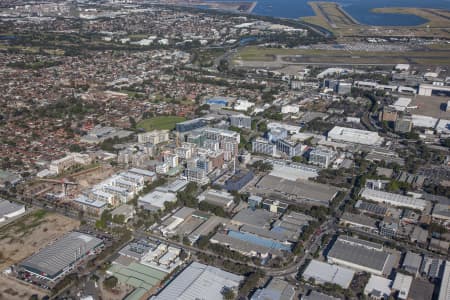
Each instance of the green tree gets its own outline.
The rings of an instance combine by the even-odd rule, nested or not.
[[[111,276],[107,278],[103,281],[103,283],[104,287],[109,290],[110,290],[116,287],[118,282],[118,279],[116,277],[112,276]]]

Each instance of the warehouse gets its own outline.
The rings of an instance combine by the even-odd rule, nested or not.
[[[311,260],[308,266],[305,270],[302,276],[304,280],[309,280],[314,279],[314,283],[322,284],[329,283],[338,285],[345,289],[349,287],[355,273],[353,270],[319,261],[317,260]]]
[[[234,203],[234,196],[228,192],[211,189],[210,189],[201,194],[198,198],[199,202],[205,201],[210,204],[216,206],[222,207],[225,210],[232,208]]]
[[[327,136],[327,140],[331,141],[353,143],[367,145],[379,145],[383,142],[383,138],[379,136],[377,132],[356,129],[336,126],[329,131]]]
[[[164,210],[165,206],[164,207],[165,202],[173,202],[177,201],[176,194],[168,192],[164,192],[157,190],[156,190],[143,196],[138,199],[138,206],[151,211]]]
[[[378,275],[383,275],[390,274],[397,257],[383,250],[383,246],[378,244],[362,240],[356,239],[350,237],[340,236],[337,239],[330,250],[327,255],[327,260],[329,263],[333,263],[348,267],[358,271],[363,271]]]
[[[0,199],[0,223],[12,218],[16,217],[24,213],[25,213],[25,206],[23,205],[18,204],[6,200]]]
[[[400,207],[407,207],[413,209],[417,209],[423,211],[428,205],[428,201],[398,194],[391,193],[382,191],[365,188],[362,192],[361,195],[362,198],[380,203],[385,203],[393,206]]]
[[[256,290],[251,299],[252,300],[293,300],[295,295],[295,290],[294,286],[283,280],[277,278],[273,278],[267,286],[261,289]]]
[[[192,299],[223,300],[222,290],[230,289],[236,291],[244,277],[227,272],[220,269],[195,262],[193,262],[174,279],[157,295],[150,299],[155,300]]]
[[[18,266],[24,270],[24,271],[37,278],[54,282],[56,281],[74,269],[77,263],[85,257],[94,253],[103,246],[103,241],[93,236],[77,232],[71,232],[26,259]]]
[[[297,200],[300,202],[309,202],[315,205],[328,205],[334,199],[338,192],[338,189],[332,186],[308,181],[295,181],[283,179],[269,175],[265,175],[256,185],[259,190],[259,192],[265,194],[265,196],[272,196],[276,197],[278,196],[286,198],[290,200]]]
[[[450,262],[448,261],[445,262],[444,272],[442,278],[441,285],[439,293],[439,300],[446,300],[450,299]]]

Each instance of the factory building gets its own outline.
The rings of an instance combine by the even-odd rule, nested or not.
[[[367,145],[379,145],[383,142],[383,138],[379,136],[377,132],[363,130],[336,126],[328,132],[328,139],[329,141],[353,143]]]
[[[222,270],[215,267],[193,262],[160,291],[156,296],[149,299],[154,300],[192,299],[223,300],[222,292],[228,289],[236,291],[244,277],[233,274]]]
[[[374,202],[383,203],[398,207],[407,207],[413,209],[417,209],[423,211],[428,206],[429,202],[425,200],[413,198],[413,197],[381,191],[372,189],[364,188],[361,193],[361,197]]]
[[[383,250],[383,246],[379,244],[344,236],[339,236],[326,256],[329,263],[341,265],[359,271],[363,271],[382,276],[390,273],[393,267],[395,259],[394,255]]]
[[[95,254],[100,250],[103,245],[103,241],[93,236],[78,232],[72,232],[67,234],[55,242],[47,246],[36,253],[29,257],[19,264],[19,268],[29,275],[45,281],[55,282],[76,268],[77,263],[87,256]]]

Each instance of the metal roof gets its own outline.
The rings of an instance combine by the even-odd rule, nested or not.
[[[353,243],[347,242],[340,238],[339,237],[334,244],[328,254],[327,257],[333,258],[341,260],[367,268],[375,270],[382,272],[387,261],[389,257],[388,253],[381,250],[377,250],[374,248],[365,246],[361,244],[357,243]]]
[[[194,262],[184,270],[168,285],[156,296],[151,299],[156,300],[170,300],[177,299],[192,300],[197,299],[218,300],[222,300],[224,295],[220,294],[224,287],[232,288],[233,289],[237,288],[244,277],[233,274],[214,267]]]
[[[93,236],[77,232],[72,232],[67,234],[58,240],[39,251],[23,261],[20,265],[31,272],[40,274],[50,278],[54,278],[66,268],[86,255],[92,250],[101,245],[103,241]]]
[[[311,260],[310,264],[307,267],[302,275],[304,279],[308,280],[313,277],[317,283],[327,283],[336,284],[344,288],[348,288],[353,278],[355,272],[350,269],[322,262],[315,260]]]

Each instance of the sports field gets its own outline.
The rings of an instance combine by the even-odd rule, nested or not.
[[[145,131],[158,130],[172,130],[175,128],[175,124],[187,120],[183,117],[175,116],[159,116],[153,118],[141,120],[137,125],[138,126],[135,127],[144,129]]]

